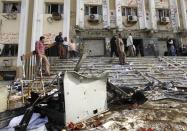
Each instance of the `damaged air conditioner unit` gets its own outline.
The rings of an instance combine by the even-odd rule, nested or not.
[[[60,21],[62,18],[61,14],[57,12],[53,12],[52,15],[53,20],[58,21]]]
[[[138,17],[136,16],[128,15],[127,21],[131,23],[136,23],[138,21]]]
[[[168,24],[170,21],[169,17],[161,17],[160,19],[160,23],[163,24]]]
[[[94,22],[98,23],[99,22],[99,18],[100,18],[99,14],[93,14],[89,15],[88,21],[90,22]]]
[[[76,123],[83,121],[91,117],[95,116],[108,110],[107,105],[107,88],[106,90],[107,84],[107,78],[105,75],[101,77],[95,78],[97,77],[89,77],[83,76],[75,72],[66,72],[64,78],[64,89],[65,109],[65,116],[66,120],[65,121],[66,125],[71,122]]]

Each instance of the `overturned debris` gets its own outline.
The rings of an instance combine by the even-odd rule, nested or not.
[[[105,117],[105,113],[98,116],[103,116],[101,117],[91,118],[91,120],[87,119],[82,122],[77,124],[73,122],[68,123],[71,128],[79,128],[89,130],[104,130],[102,129],[111,130],[117,130],[121,129],[126,130],[157,130],[166,129],[187,130],[187,127],[185,126],[187,123],[185,118],[187,110],[186,103],[185,103],[187,98],[186,96],[187,78],[186,80],[187,58],[180,58],[175,59],[171,58],[162,58],[132,58],[128,59],[129,64],[122,66],[117,64],[117,59],[104,58],[87,58],[83,63],[80,69],[79,73],[88,77],[98,76],[101,73],[105,71],[108,72],[108,84],[107,88],[108,106],[111,109]],[[74,66],[77,60],[76,59],[70,60],[64,60],[63,63],[58,63],[58,59],[55,65],[52,66],[52,72],[67,71],[74,71]],[[49,85],[52,87],[56,87],[53,85],[59,85],[59,81],[55,81]],[[45,82],[52,80],[54,78],[44,78]],[[170,115],[172,114],[178,115],[176,118]],[[170,105],[171,101],[176,106]],[[56,119],[58,122],[58,118],[51,118],[51,119]],[[113,88],[110,88],[112,84]],[[118,114],[116,116],[113,114]],[[58,102],[55,103],[58,105]],[[142,106],[139,104],[143,104]],[[144,104],[142,103],[147,102]]]

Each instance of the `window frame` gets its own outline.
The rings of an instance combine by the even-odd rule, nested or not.
[[[138,11],[137,7],[134,7],[122,6],[122,16],[126,16],[130,15],[134,16],[138,16]],[[130,13],[129,15],[129,11],[130,9]]]
[[[170,15],[170,9],[164,8],[157,8],[156,11],[156,15],[158,19],[161,19],[163,17],[170,17],[171,13]],[[160,14],[160,10],[162,14],[161,16]]]
[[[64,14],[64,4],[62,3],[48,3],[48,1],[45,5],[45,14],[52,14],[52,9],[51,11],[52,5],[58,5],[58,13],[60,14]],[[62,8],[62,9],[61,10],[61,8]]]
[[[18,50],[19,46],[16,42],[16,44],[0,44],[1,45],[3,45],[3,47],[4,48],[0,49],[1,50],[0,53],[0,58],[3,57],[17,57],[18,55]]]
[[[2,5],[3,9],[2,7],[2,13],[21,13],[21,2],[17,1],[2,1]],[[11,5],[16,4],[17,10],[18,11],[12,12],[11,10],[7,11],[9,9],[5,9],[5,4],[7,8],[8,4],[9,6],[11,4],[13,4]]]
[[[92,7],[96,6],[97,8],[97,13],[98,15],[102,15],[102,9],[103,11],[102,5],[96,5],[87,4],[83,5],[85,6],[85,13],[83,14],[86,16],[92,15],[91,14],[91,7]],[[88,7],[88,12],[86,12],[87,11],[86,7],[87,9]],[[101,13],[100,11],[101,8]],[[99,8],[100,8],[100,9],[99,10]]]

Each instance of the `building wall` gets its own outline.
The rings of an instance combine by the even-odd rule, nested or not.
[[[18,44],[19,34],[20,18],[20,13],[19,13],[14,16],[12,16],[17,18],[15,19],[11,19],[13,17],[10,16],[8,16],[7,13],[3,13],[3,2],[9,1],[7,0],[0,0],[0,44]],[[13,1],[20,2],[20,0],[11,0]],[[9,19],[7,18],[11,18]]]
[[[46,43],[48,44],[52,44],[54,41],[55,37],[58,33],[63,31],[63,19],[59,21],[54,21],[51,23],[50,24],[47,20],[47,18],[51,17],[51,14],[44,14],[43,19],[43,33],[46,38]]]
[[[102,22],[103,20],[101,14],[99,17],[99,22],[97,23],[93,23],[89,22],[89,17],[91,16],[87,15],[84,17],[85,30],[86,29],[102,29],[103,27],[103,23]],[[102,0],[84,0],[84,5],[97,5],[102,6]]]
[[[56,36],[59,32],[63,32],[63,20],[64,22],[63,13],[62,16],[62,20],[58,21],[53,20],[53,22],[48,22],[48,18],[52,16],[51,14],[47,14],[46,11],[46,5],[47,3],[60,4],[64,4],[64,0],[45,0],[44,7],[43,22],[43,33],[46,38],[46,42],[47,44],[51,44],[54,43],[54,40]]]
[[[169,0],[162,0],[162,2],[159,0],[155,0],[155,4],[156,8],[169,8]]]
[[[102,0],[84,0],[85,5],[86,4],[97,5],[101,5],[102,4]]]
[[[169,0],[163,0],[162,2],[159,0],[155,0],[155,6],[156,10],[159,9],[168,9],[169,11]],[[163,31],[163,30],[166,31],[172,31],[172,27],[171,22],[167,24],[163,25],[165,24],[161,24],[159,23],[158,14],[157,14],[156,18],[157,16],[157,22],[158,30]]]
[[[73,39],[75,42],[76,38],[76,33],[75,29],[76,23],[76,1],[71,1],[71,5],[70,9],[71,7],[70,13],[71,11],[70,16],[70,39]]]
[[[76,22],[76,5],[77,7],[76,1],[78,0],[71,0],[71,5],[70,12],[71,10],[70,21],[70,37],[76,40],[76,36],[79,35],[83,37],[87,37],[94,38],[99,37],[105,38],[105,37],[109,38],[115,33],[119,31],[116,28],[116,12],[115,1],[117,0],[109,0],[110,23],[110,25],[111,25],[109,30],[104,29],[103,24],[103,18],[104,17],[100,16],[100,22],[97,24],[93,24],[87,21],[89,16],[85,16],[84,19],[84,32],[76,32],[75,28]],[[140,30],[140,24],[138,20],[137,22],[132,24],[127,22],[127,17],[123,15],[122,20],[122,32],[124,35],[124,37],[127,37],[128,33],[131,32],[135,35],[135,38],[152,37],[162,38],[162,37],[166,38],[168,35],[172,37],[173,37],[172,27],[171,22],[165,25],[159,24],[158,22],[157,26],[157,30],[154,31],[158,33],[157,34],[152,32],[151,33],[152,29],[148,30]],[[0,36],[1,40],[0,43],[4,44],[13,43],[18,43],[20,22],[20,14],[17,15],[17,19],[15,20],[7,20],[7,19],[3,17],[2,10],[3,8],[2,1],[15,1],[19,2],[22,0],[0,0]],[[59,32],[63,32],[64,26],[63,28],[64,19],[63,19],[59,21],[53,21],[52,23],[48,22],[47,18],[51,17],[51,14],[46,14],[45,10],[46,6],[44,4],[43,21],[43,33],[46,38],[46,43],[50,44],[54,42],[54,38]],[[159,0],[155,0],[155,8],[158,9],[170,9],[169,2],[169,0],[162,0],[162,2]],[[121,0],[122,4],[121,2],[122,7],[126,6],[129,7],[133,7],[137,8],[137,4],[136,0]],[[98,5],[102,6],[102,0],[83,0],[85,5]],[[146,19],[148,23],[150,19],[150,15],[149,0],[144,0],[145,2]],[[63,4],[65,0],[44,0],[45,4],[48,3],[59,3]],[[180,15],[181,25],[180,30],[183,30],[182,20],[182,16]],[[180,14],[181,10],[179,2],[178,1],[179,10],[179,14]],[[183,35],[183,38],[187,40],[186,35]],[[187,0],[185,0],[186,6],[187,8]],[[99,31],[94,31],[97,30]],[[96,34],[99,33],[98,35]]]
[[[64,3],[64,0],[46,0],[43,2],[54,3]]]
[[[139,22],[138,21],[135,23],[129,23],[128,21],[128,17],[126,16],[122,16],[122,22],[124,31],[125,30],[135,30],[139,29]],[[137,8],[137,2],[135,0],[131,1],[133,0],[125,0],[127,1],[122,1],[122,7],[128,7]]]

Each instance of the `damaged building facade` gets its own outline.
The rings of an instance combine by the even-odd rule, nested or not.
[[[16,64],[18,68],[22,65],[20,56],[35,49],[35,42],[43,34],[46,38],[46,43],[50,44],[54,43],[54,39],[58,32],[62,32],[64,37],[73,38],[78,43],[84,43],[88,51],[90,56],[107,56],[110,49],[109,42],[111,37],[120,31],[125,41],[129,33],[132,33],[136,45],[142,45],[142,48],[151,43],[155,44],[160,55],[162,56],[167,49],[166,44],[167,37],[174,38],[180,43],[185,44],[186,39],[187,21],[187,0],[0,0],[0,42],[1,66],[14,66],[14,68],[10,70],[16,70]],[[146,50],[142,49],[141,54],[146,55]]]

